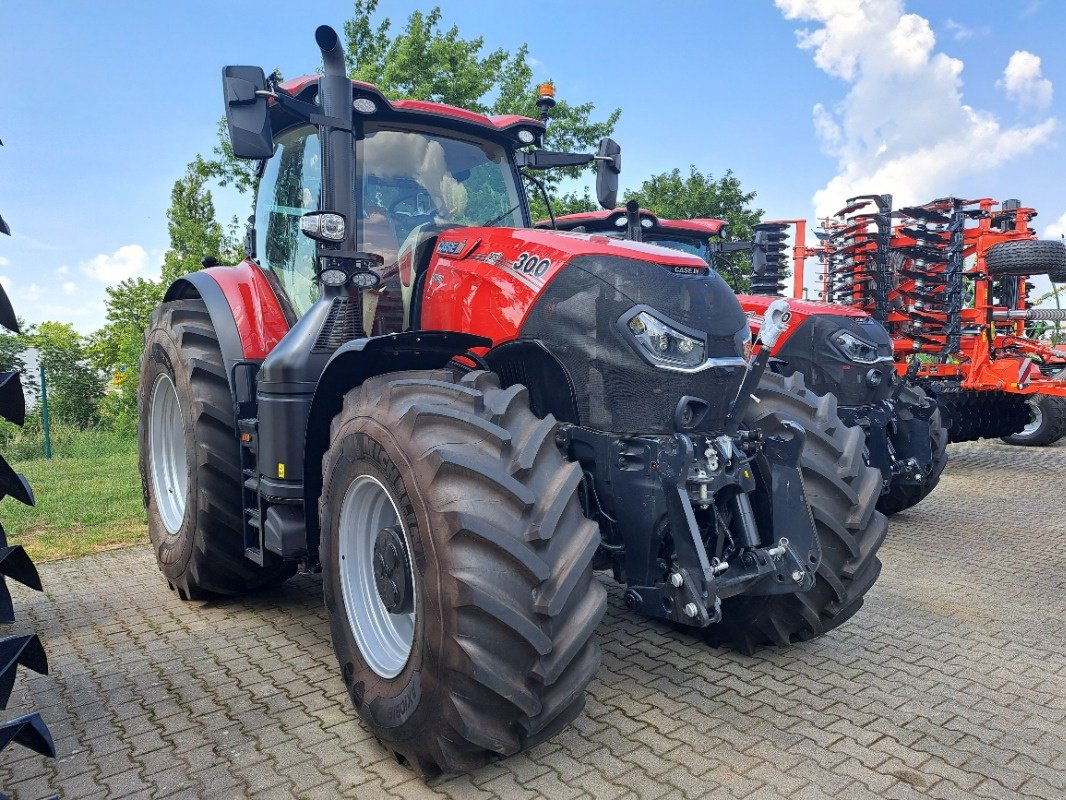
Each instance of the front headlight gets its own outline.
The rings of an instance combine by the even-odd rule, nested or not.
[[[706,362],[706,350],[705,341],[693,334],[683,332],[646,311],[639,311],[623,320],[624,326],[642,354],[656,366],[666,369],[688,371],[702,367]]]
[[[874,364],[882,361],[891,360],[891,356],[879,356],[877,346],[869,343],[844,330],[842,330],[832,336],[831,340],[845,356],[856,363],[865,364]]]

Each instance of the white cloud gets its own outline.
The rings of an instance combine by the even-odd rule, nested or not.
[[[825,151],[838,161],[837,173],[813,198],[818,216],[834,213],[851,195],[892,192],[897,207],[954,193],[961,178],[980,173],[1048,143],[1057,125],[1052,117],[1028,126],[1004,127],[993,113],[966,105],[961,94],[963,62],[936,50],[936,38],[927,19],[904,11],[903,0],[775,0],[785,18],[813,24],[797,33],[798,47],[811,51],[816,66],[850,85],[846,96],[836,105],[817,104],[813,110],[814,125]]]
[[[996,85],[1004,89],[1006,95],[1020,105],[1046,109],[1051,104],[1053,96],[1053,86],[1051,81],[1043,77],[1041,58],[1028,51],[1015,51],[1009,60],[1002,77]]]
[[[65,265],[62,265],[56,269],[56,275],[66,275],[70,273],[69,267]]]
[[[991,34],[991,30],[990,26],[970,27],[951,18],[948,18],[945,23],[948,30],[951,31],[955,40],[965,40],[977,36],[987,36]]]
[[[77,283],[70,281],[62,283],[62,288],[64,292],[67,296],[72,296],[76,293],[77,289]]]
[[[108,285],[140,275],[144,272],[148,262],[148,253],[143,247],[137,244],[123,245],[111,255],[99,254],[89,261],[81,264],[81,270],[86,274]]]
[[[1066,235],[1066,211],[1056,220],[1046,226],[1043,234],[1043,238],[1048,239],[1059,239]]]
[[[10,265],[10,261],[7,257],[0,256],[0,268],[6,267]]]

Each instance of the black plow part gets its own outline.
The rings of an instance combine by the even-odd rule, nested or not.
[[[0,416],[19,426],[24,425],[26,412],[25,399],[19,371],[0,373]]]
[[[47,656],[37,634],[27,634],[0,638],[0,708],[6,708],[13,688],[18,666],[21,665],[43,675],[48,675],[48,667]]]
[[[5,459],[0,456],[0,501],[5,497],[10,496],[22,503],[31,506],[35,505],[35,500],[32,490],[24,476],[20,473],[15,472]]]
[[[13,742],[41,754],[52,758],[56,756],[55,746],[50,733],[39,713],[32,713],[9,721],[0,726],[0,752]]]
[[[15,621],[13,602],[5,578],[11,578],[37,591],[44,591],[35,566],[21,545],[0,547],[0,600],[0,623],[11,623]]]
[[[20,332],[16,316],[9,300],[2,286],[0,286],[0,325],[16,333]],[[0,228],[6,228],[1,219],[0,220]]]

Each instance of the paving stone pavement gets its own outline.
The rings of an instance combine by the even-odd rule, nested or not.
[[[586,712],[575,725],[544,745],[476,772],[426,785],[395,763],[360,726],[343,688],[331,648],[318,579],[301,577],[268,594],[225,603],[182,603],[164,587],[149,549],[140,547],[42,566],[46,596],[14,588],[18,631],[36,630],[44,642],[53,672],[48,676],[20,673],[7,716],[38,708],[52,730],[60,757],[52,761],[13,746],[0,755],[0,790],[28,800],[57,792],[64,798],[332,798],[337,797],[568,798],[1061,798],[1066,797],[1066,527],[1063,515],[1066,443],[1039,451],[982,442],[956,446],[941,486],[925,503],[895,518],[882,553],[885,569],[860,613],[842,628],[816,641],[749,657],[707,647],[686,635],[628,614],[616,587],[600,634],[605,662],[591,687]]]

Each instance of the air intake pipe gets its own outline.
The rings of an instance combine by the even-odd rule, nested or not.
[[[270,353],[258,373],[257,387],[259,450],[258,454],[261,533],[260,548],[288,557],[296,555],[305,543],[303,521],[305,432],[314,391],[333,350],[320,345],[324,341],[335,341],[328,331],[337,325],[350,332],[354,322],[346,316],[357,312],[359,297],[349,297],[350,287],[329,287],[320,283],[320,297]],[[343,215],[345,222],[345,240],[337,244],[318,242],[316,273],[321,271],[324,260],[335,266],[352,258],[358,250],[357,231],[358,210],[353,190],[355,171],[352,123],[352,83],[347,77],[342,45],[336,32],[328,26],[320,26],[314,35],[321,53],[325,73],[319,78],[319,102],[323,119],[319,121],[322,182],[318,209]]]

